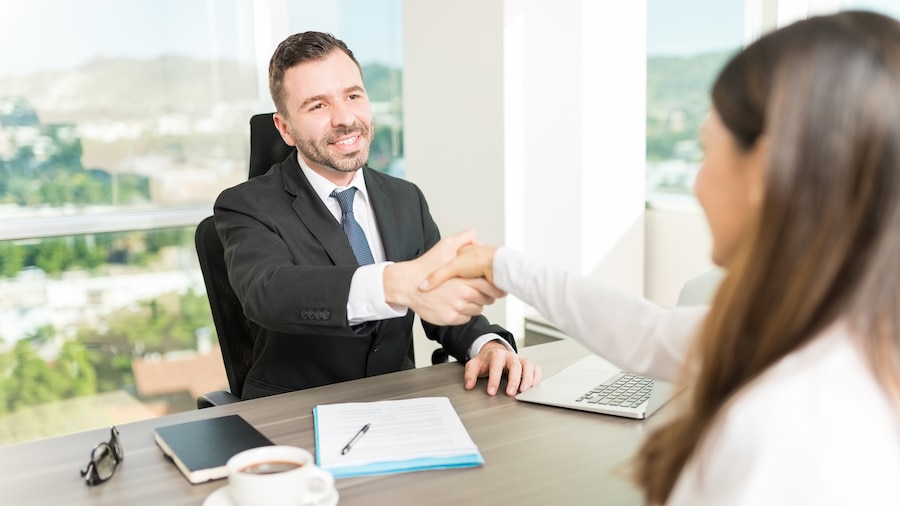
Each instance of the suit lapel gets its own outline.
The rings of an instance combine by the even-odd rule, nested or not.
[[[303,174],[295,158],[291,157],[289,164],[285,164],[283,172],[284,187],[285,191],[294,196],[292,207],[300,220],[326,251],[334,265],[357,265],[357,260],[342,229],[313,189],[309,182]]]
[[[366,182],[366,186],[382,241],[387,261],[403,261],[408,259],[402,256],[402,247],[399,227],[391,197],[385,190],[384,181],[380,174],[364,165],[363,171]]]

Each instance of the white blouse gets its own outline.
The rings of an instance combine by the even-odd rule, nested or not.
[[[825,505],[900,504],[900,417],[845,327],[837,323],[807,345],[783,358],[741,391],[721,411],[677,481],[667,505]],[[678,379],[690,342],[709,308],[702,306],[670,309],[530,259],[508,248],[499,248],[493,263],[495,285],[534,307],[555,326],[620,367],[655,378],[671,381]]]

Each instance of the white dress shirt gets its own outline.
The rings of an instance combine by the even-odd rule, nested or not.
[[[722,408],[680,475],[666,504],[671,506],[734,505],[799,505],[900,504],[900,415],[875,377],[854,336],[842,323],[836,323],[804,346],[781,359],[740,391]],[[678,376],[689,346],[708,309],[704,306],[668,309],[632,295],[606,288],[591,280],[539,263],[507,248],[499,248],[493,262],[494,282],[498,287],[534,306],[551,323],[620,367],[670,381]]]
[[[312,170],[298,153],[297,159],[303,173],[310,183],[313,189],[334,217],[337,222],[341,222],[342,212],[338,201],[330,196],[333,190],[342,191],[350,187],[357,187],[353,203],[353,214],[366,236],[375,263],[358,267],[352,278],[347,306],[348,321],[350,325],[405,316],[408,311],[407,307],[390,305],[385,301],[383,275],[385,267],[393,262],[386,261],[383,244],[371,206],[363,171],[358,169],[348,187],[339,187],[324,177]],[[469,348],[469,358],[478,353],[485,343],[495,339],[505,346],[509,351],[513,351],[512,346],[496,334],[485,334],[477,339]]]

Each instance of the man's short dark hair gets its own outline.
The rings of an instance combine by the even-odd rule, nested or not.
[[[279,44],[269,62],[269,87],[271,96],[278,112],[283,115],[287,114],[285,103],[285,95],[283,86],[284,76],[287,70],[294,66],[308,61],[323,60],[337,50],[344,52],[357,66],[361,71],[361,67],[351,51],[344,42],[328,33],[308,31],[291,35]]]

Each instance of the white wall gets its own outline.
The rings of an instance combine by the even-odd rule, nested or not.
[[[410,1],[404,2],[404,71],[403,76],[404,144],[406,178],[420,186],[444,236],[473,227],[485,243],[504,243],[505,237],[504,150],[502,1],[456,0],[452,2]],[[418,324],[416,328],[417,365],[428,365],[430,352],[436,345],[425,339]],[[502,324],[506,319],[505,304],[496,304],[484,311],[490,320]]]
[[[407,178],[421,186],[444,235],[466,228],[475,228],[483,242],[512,246],[561,266],[640,294],[644,288],[644,208],[646,13],[645,1],[618,3],[613,13],[605,3],[588,0],[459,0],[452,2],[404,1],[404,123]],[[521,336],[526,308],[511,297],[485,310],[486,316]],[[416,345],[424,355],[427,347]]]
[[[646,231],[645,296],[660,304],[671,307],[675,306],[680,292],[686,281],[715,267],[711,260],[712,242],[707,222],[699,208],[687,209],[647,209],[646,214]]]

